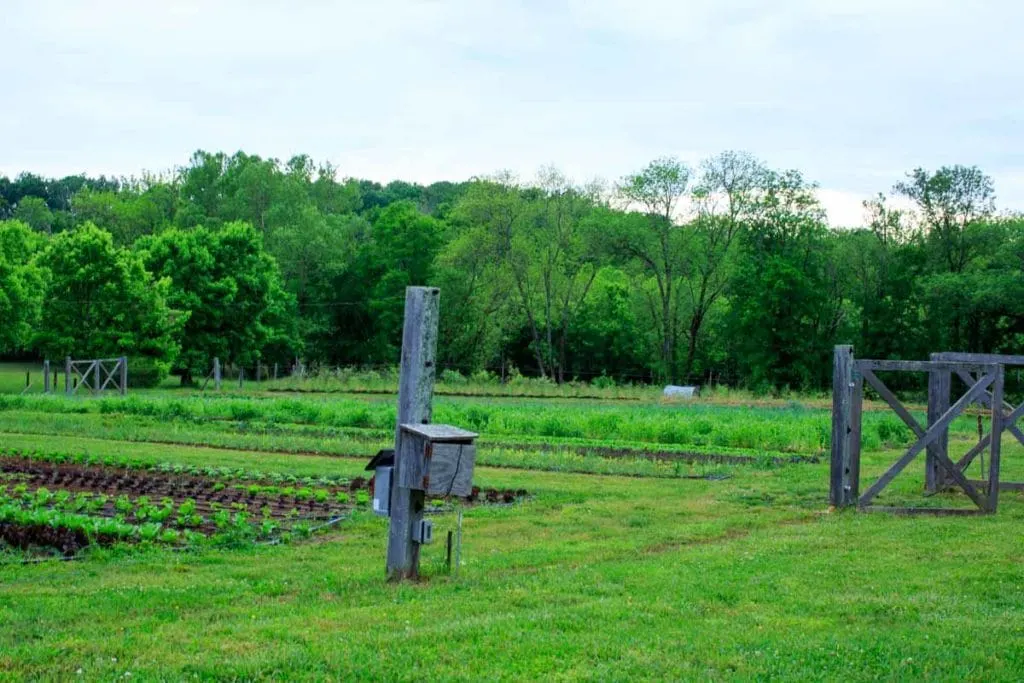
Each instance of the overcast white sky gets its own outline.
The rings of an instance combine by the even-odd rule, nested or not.
[[[552,0],[548,1],[428,0],[205,0],[2,0],[0,173],[129,175],[183,166],[195,149],[249,152],[284,159],[301,152],[337,165],[342,176],[419,181],[458,180],[507,168],[529,178],[543,164],[553,164],[581,182],[596,176],[614,180],[659,156],[674,155],[692,163],[725,149],[747,150],[774,167],[796,167],[819,184],[833,225],[861,223],[861,199],[888,189],[914,166],[978,165],[995,178],[999,207],[1024,211],[1024,3],[1017,0]]]

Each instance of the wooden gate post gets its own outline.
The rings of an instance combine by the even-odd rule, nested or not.
[[[406,295],[395,440],[395,470],[392,482],[390,523],[387,556],[387,572],[389,580],[397,581],[418,577],[419,563],[419,544],[413,541],[413,528],[422,520],[425,492],[397,486],[404,465],[401,424],[430,424],[432,412],[432,399],[435,376],[435,361],[439,314],[439,288],[407,287]]]
[[[850,436],[852,429],[851,413],[853,402],[853,347],[848,345],[837,345],[834,349],[832,428],[830,484],[830,504],[838,508],[851,505],[854,501],[851,480],[851,461]]]
[[[221,388],[221,383],[222,379],[221,374],[221,367],[220,362],[218,357],[213,358],[213,366],[215,389],[219,391]]]
[[[44,360],[43,364],[44,384],[44,393],[49,394],[51,391],[51,385],[50,364],[49,360]]]
[[[71,356],[67,356],[65,360],[65,391],[66,395],[71,395],[72,391],[72,361]]]
[[[933,370],[929,372],[928,391],[928,402],[927,419],[929,428],[937,422],[950,406],[951,380],[951,370]],[[949,477],[939,464],[939,456],[948,456],[948,427],[927,447],[925,461],[925,483],[926,491],[930,493],[936,493],[947,487],[949,482]],[[942,354],[933,352],[930,356],[930,361],[937,361],[942,360]]]
[[[128,373],[127,356],[122,356],[119,360],[120,386],[120,395],[124,396],[127,395],[128,381]]]
[[[987,500],[989,513],[995,513],[997,509],[1000,486],[1000,473],[1001,441],[1004,427],[1003,404],[1005,369],[1001,363],[995,370],[996,376],[992,385],[991,408],[991,424],[990,431],[991,437]]]

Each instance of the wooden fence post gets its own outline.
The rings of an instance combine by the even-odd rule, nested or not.
[[[51,385],[50,364],[49,360],[44,360],[43,364],[44,384],[44,393],[49,394],[51,391]]]
[[[221,390],[221,384],[222,380],[221,371],[221,367],[220,362],[218,357],[213,358],[214,371],[214,377],[215,389],[219,391]]]
[[[128,383],[128,373],[127,356],[123,356],[119,358],[120,386],[120,395],[125,396],[127,395]]]
[[[244,384],[244,367],[240,367],[239,370],[239,376],[238,385],[240,389],[243,388]]]
[[[830,504],[838,508],[850,505],[853,501],[851,481],[850,443],[853,382],[853,347],[848,345],[837,345],[834,349],[832,428],[830,485]]]
[[[93,393],[98,395],[102,386],[101,381],[101,368],[102,364],[100,360],[95,360],[93,367],[93,376],[94,386],[91,393]]]
[[[262,363],[258,359],[256,367],[256,382],[262,381]]]
[[[26,371],[25,389],[27,390],[30,387],[31,383],[31,373],[30,371]]]
[[[1000,363],[995,369],[996,377],[992,385],[991,416],[990,435],[991,433],[988,481],[989,489],[987,493],[988,511],[992,513],[996,512],[998,506],[1001,450],[1001,441],[1004,427],[1003,404],[1005,369]]]
[[[419,544],[413,541],[413,528],[422,520],[425,492],[398,486],[404,464],[400,424],[429,424],[432,416],[432,398],[435,375],[435,361],[439,314],[439,288],[407,287],[406,293],[395,444],[395,472],[392,478],[391,511],[387,556],[387,572],[389,580],[400,580],[418,577],[419,561]]]
[[[951,370],[933,370],[929,372],[927,422],[929,428],[938,421],[949,408],[951,387]],[[939,464],[939,455],[948,456],[948,427],[927,447],[925,461],[925,487],[927,492],[936,493],[948,486],[949,478]],[[942,360],[943,353],[933,353],[929,356],[931,361],[938,361]]]
[[[274,381],[278,379],[278,363],[275,363],[274,366],[273,377]]]
[[[71,356],[67,356],[65,360],[65,395],[71,395],[72,391],[72,361]]]

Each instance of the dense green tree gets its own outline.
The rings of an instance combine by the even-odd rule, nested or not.
[[[217,229],[195,228],[190,230],[172,229],[138,242],[137,249],[149,271],[170,283],[168,298],[172,307],[188,315],[181,332],[181,350],[174,368],[185,384],[210,371],[213,357],[219,357],[223,363],[250,365],[261,359],[284,361],[295,351],[293,299],[283,289],[276,261],[264,251],[261,235],[248,223],[234,222]]]
[[[728,333],[739,370],[751,386],[804,388],[818,385],[827,374],[829,350],[843,321],[841,293],[836,291],[837,280],[828,266],[833,242],[824,223],[825,214],[815,196],[815,186],[806,182],[797,171],[767,174],[755,218],[742,238],[742,255],[730,287],[731,303]]]
[[[28,225],[34,230],[48,234],[53,233],[54,215],[43,198],[32,196],[24,196],[17,204],[13,212],[13,218]]]
[[[147,360],[167,370],[178,355],[177,337],[187,314],[172,310],[167,303],[170,281],[154,277],[145,269],[141,258],[130,250],[115,246],[111,234],[87,222],[81,227],[55,236],[40,255],[37,262],[49,272],[35,346],[49,358],[60,358],[69,355],[80,358],[94,358],[124,355]]]
[[[18,352],[30,346],[34,329],[39,321],[45,284],[45,271],[35,263],[34,257],[43,244],[43,239],[26,224],[18,221],[0,221],[0,353]]]

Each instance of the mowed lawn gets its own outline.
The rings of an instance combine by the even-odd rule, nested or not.
[[[520,506],[466,509],[462,566],[458,579],[445,573],[443,538],[456,522],[453,514],[435,518],[435,544],[424,548],[422,583],[393,585],[384,581],[385,521],[364,513],[330,533],[287,545],[179,553],[164,549],[105,552],[77,562],[0,564],[0,677],[15,679],[155,680],[199,679],[752,679],[1019,680],[1024,664],[1024,496],[1004,492],[999,514],[985,517],[936,518],[826,511],[828,464],[823,462],[768,468],[733,466],[730,479],[716,481],[640,478],[477,468],[478,484],[529,489],[534,498]],[[4,447],[130,454],[143,459],[252,466],[271,471],[358,473],[361,460],[43,436],[5,435]],[[896,496],[910,502],[966,506],[964,496],[920,497],[921,460],[897,480]],[[893,450],[866,453],[864,480],[868,484],[899,455]],[[1007,478],[1024,479],[1024,451],[1006,441]]]

